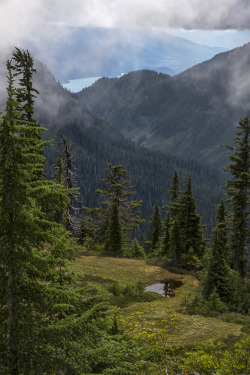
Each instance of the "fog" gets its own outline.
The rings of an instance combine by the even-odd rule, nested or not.
[[[129,27],[144,28],[180,28],[190,30],[199,29],[220,30],[233,29],[242,30],[249,29],[250,21],[250,9],[248,0],[149,0],[83,0],[35,0],[1,0],[0,5],[0,27],[1,39],[0,43],[1,47],[5,46],[18,44],[27,37],[31,37],[35,30],[43,30],[43,27],[50,25],[65,25],[77,27],[104,27],[108,28],[121,27],[125,28]],[[40,38],[43,39],[43,32],[41,31]],[[55,35],[55,44],[59,35]]]

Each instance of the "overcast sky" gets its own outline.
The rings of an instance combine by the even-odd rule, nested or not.
[[[190,33],[189,31],[190,38],[194,37],[202,39],[202,34],[205,37],[208,33],[197,33],[197,30],[234,30],[245,31],[240,38],[249,38],[250,12],[249,0],[0,0],[0,26],[1,44],[9,42],[15,44],[19,39],[31,34],[32,30],[46,24],[53,24],[82,26],[115,27],[133,27],[152,28],[196,30],[196,32]],[[231,32],[231,35],[236,34]]]

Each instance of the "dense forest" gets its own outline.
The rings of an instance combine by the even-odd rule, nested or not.
[[[246,117],[239,121],[230,151],[229,161],[223,178],[210,167],[203,167],[197,162],[149,152],[125,139],[116,130],[108,138],[107,133],[113,127],[94,117],[78,104],[78,99],[72,94],[70,101],[61,102],[54,132],[56,138],[53,143],[49,140],[52,128],[47,133],[37,120],[53,119],[50,112],[42,113],[40,107],[36,116],[35,101],[39,94],[34,84],[35,68],[30,53],[16,48],[6,64],[7,76],[7,96],[5,109],[0,121],[0,289],[0,373],[13,375],[40,374],[113,374],[126,375],[194,373],[202,375],[217,374],[250,374],[249,359],[250,347],[248,319],[249,311],[249,264],[247,254],[249,238],[249,141],[250,119]],[[178,323],[175,315],[147,325],[138,311],[122,317],[118,307],[131,306],[136,302],[157,302],[155,295],[144,293],[143,281],[135,282],[137,275],[131,275],[131,283],[124,286],[111,280],[111,270],[117,259],[121,262],[127,260],[143,266],[161,264],[161,272],[171,269],[174,274],[182,275],[184,281],[193,277],[199,286],[183,303],[186,314],[215,317],[244,322],[245,331],[230,341],[205,342],[198,347],[166,344],[166,338]],[[102,283],[102,288],[93,283],[85,284],[82,276],[71,271],[84,257],[108,262],[109,280],[96,275],[93,281]],[[205,229],[206,220],[212,213],[217,203],[216,221],[208,220],[214,227],[209,237]],[[151,213],[146,228],[138,232],[138,228],[146,222],[140,211],[144,204]],[[200,194],[206,216],[203,223],[199,213],[196,198]],[[136,176],[136,190],[146,193],[138,198],[133,185]],[[82,127],[79,120],[82,115],[89,125]],[[224,183],[224,195],[214,193]],[[74,119],[68,115],[68,108],[76,110]],[[84,186],[77,187],[82,173],[84,176]],[[95,184],[90,181],[99,179],[99,187],[95,192]],[[98,171],[96,165],[92,158],[99,161]],[[77,209],[83,205],[80,217]],[[44,95],[39,102],[47,100]],[[59,125],[64,117],[64,126]],[[93,194],[99,198],[91,200]],[[194,182],[200,187],[193,188]]]

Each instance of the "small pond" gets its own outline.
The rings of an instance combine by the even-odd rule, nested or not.
[[[165,281],[160,283],[156,283],[148,286],[143,290],[146,292],[148,291],[157,293],[168,298],[174,297],[175,295],[174,289],[181,287],[183,284],[184,283],[180,280],[167,280]]]

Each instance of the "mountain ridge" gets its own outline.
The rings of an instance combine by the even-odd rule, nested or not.
[[[223,145],[231,143],[235,133],[235,127],[239,120],[250,112],[250,90],[246,83],[248,75],[248,67],[250,63],[250,43],[241,47],[219,54],[207,61],[199,64],[173,77],[147,70],[132,72],[117,79],[102,78],[77,94],[80,99],[92,113],[114,125],[128,138],[147,148],[182,157],[198,160],[212,165],[217,168],[224,167],[229,153]]]

